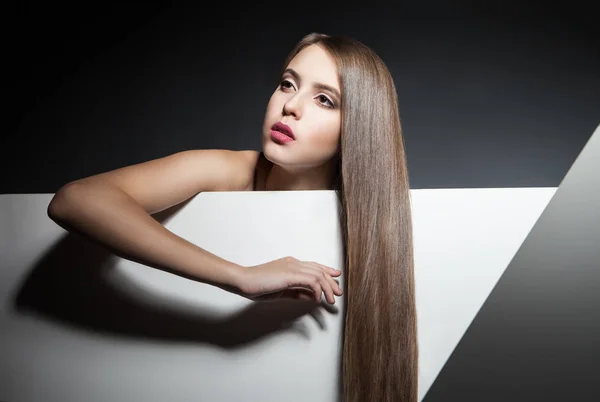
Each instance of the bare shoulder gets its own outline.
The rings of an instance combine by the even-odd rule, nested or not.
[[[255,168],[260,154],[258,151],[250,150],[202,149],[185,151],[192,159],[196,159],[202,163],[210,163],[209,170],[213,171],[215,180],[210,188],[206,188],[205,191],[245,191],[252,190],[253,185]]]
[[[234,151],[232,150],[228,152],[229,161],[232,167],[231,176],[229,179],[233,186],[228,186],[228,191],[253,191],[255,173],[258,163],[260,155],[260,152],[253,150],[244,150]]]
[[[254,169],[257,163],[260,156],[260,152],[253,150],[243,150],[239,151],[230,151],[237,154],[241,159],[247,163]]]

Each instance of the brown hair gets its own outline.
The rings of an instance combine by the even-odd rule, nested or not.
[[[345,316],[341,385],[342,396],[344,402],[387,401],[418,401],[418,355],[411,206],[407,165],[399,114],[396,89],[391,75],[386,65],[370,48],[356,40],[345,36],[310,33],[302,38],[286,58],[282,72],[296,54],[308,45],[318,44],[335,60],[342,94],[340,152],[336,157],[337,169],[333,179],[333,186],[340,202],[340,219],[343,236],[345,263],[343,268]]]

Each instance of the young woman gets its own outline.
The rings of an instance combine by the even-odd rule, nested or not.
[[[55,195],[48,208],[48,215],[65,229],[82,233],[126,257],[150,266],[193,278],[254,299],[284,296],[320,300],[323,292],[328,303],[335,303],[334,295],[345,296],[345,321],[342,380],[344,401],[417,401],[418,357],[411,210],[408,174],[394,81],[384,62],[367,46],[349,37],[311,33],[300,40],[285,60],[277,85],[269,101],[262,127],[262,151],[187,150],[162,158],[77,180],[62,187]],[[342,273],[315,262],[302,261],[288,257],[250,267],[240,266],[210,253],[172,233],[150,215],[182,202],[203,191],[272,191],[334,189],[342,205],[341,224],[344,240],[344,293],[334,278]]]

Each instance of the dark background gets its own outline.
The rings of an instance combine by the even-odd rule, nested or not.
[[[14,5],[5,13],[4,60],[6,127],[1,138],[1,193],[52,193],[71,180],[193,148],[260,149],[260,132],[264,112],[283,59],[301,37],[312,31],[353,36],[375,50],[389,66],[398,90],[412,188],[557,187],[600,121],[600,35],[592,5],[577,1],[547,3],[507,1],[469,2],[402,2],[392,5],[370,1],[361,3],[301,2],[218,4],[190,7],[87,3],[83,6]],[[496,336],[469,338],[458,346],[428,393],[425,401],[532,401],[542,394],[544,400],[568,400],[573,391],[591,389],[597,371],[591,358],[570,366],[571,382],[560,372],[561,362],[571,364],[569,349],[553,350],[556,375],[548,378],[547,363],[529,349],[537,340],[526,341],[528,332],[535,332],[541,345],[552,345],[554,330],[535,331],[537,323],[533,318],[508,343]],[[502,322],[495,319],[527,307],[527,299],[515,305],[510,285],[493,291],[491,298],[505,309],[482,309],[487,317],[476,317],[471,329]],[[570,322],[557,320],[554,329],[567,324],[574,334],[583,328],[571,315]],[[560,290],[562,280],[556,272],[553,283],[544,283],[547,294]],[[507,357],[518,348],[519,358],[484,360],[484,352]],[[519,286],[536,288],[536,277],[522,276]],[[576,294],[564,303],[577,311]],[[550,383],[552,392],[541,392]]]
[[[557,187],[600,121],[600,63],[598,33],[591,7],[576,1],[548,4],[508,2],[459,2],[452,6],[440,2],[400,3],[392,5],[370,1],[362,3],[300,2],[231,5],[225,2],[185,8],[135,4],[35,5],[14,6],[7,14],[4,56],[8,124],[1,141],[3,151],[0,193],[53,193],[68,181],[191,148],[260,149],[260,132],[265,109],[284,56],[303,35],[313,31],[351,35],[374,49],[388,65],[397,84],[412,188]]]

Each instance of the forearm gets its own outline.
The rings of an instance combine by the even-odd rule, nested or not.
[[[57,193],[48,208],[48,216],[66,230],[79,233],[107,247],[114,253],[122,257],[150,266],[194,279],[240,294],[240,275],[244,267],[219,257],[174,234],[157,221],[127,194],[116,188],[108,186],[98,186],[76,185]]]

